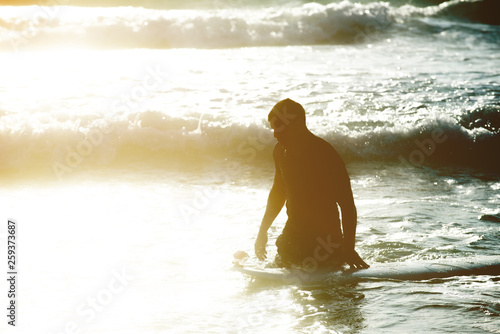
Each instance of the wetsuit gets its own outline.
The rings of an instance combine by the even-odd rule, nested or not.
[[[340,250],[331,253],[327,261],[323,258],[327,251],[323,249],[324,242],[341,244],[342,240],[342,234],[337,204],[342,196],[352,196],[350,180],[343,162],[336,150],[326,141],[316,136],[312,136],[307,139],[305,147],[300,153],[284,149],[278,144],[275,149],[276,166],[280,168],[286,192],[286,206],[288,219],[284,228],[276,243],[281,261],[286,267],[292,264],[302,265],[306,259],[314,259],[319,265],[336,261],[341,257]],[[319,242],[318,238],[323,239],[323,243]]]

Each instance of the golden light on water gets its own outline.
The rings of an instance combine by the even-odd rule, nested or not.
[[[30,211],[18,216],[22,224],[23,260],[23,315],[29,319],[35,319],[38,313],[43,317],[49,317],[48,313],[40,309],[40,303],[54,300],[51,310],[53,317],[77,322],[82,330],[106,324],[130,323],[131,317],[115,314],[119,308],[126,314],[142,315],[146,319],[154,315],[161,319],[162,314],[187,313],[211,314],[213,307],[224,308],[224,304],[217,305],[217,299],[227,300],[244,281],[228,283],[226,268],[230,265],[232,250],[237,247],[234,243],[226,242],[216,247],[220,251],[213,253],[213,241],[234,238],[234,228],[228,229],[230,221],[222,221],[215,216],[193,217],[196,221],[183,218],[177,205],[183,202],[189,203],[186,193],[166,184],[162,187],[150,182],[91,182],[81,183],[75,180],[61,185],[29,187],[24,190],[11,191],[7,205],[11,211],[19,212],[17,197],[23,197],[23,206],[30,207]],[[102,311],[96,312],[97,319],[78,313],[79,308],[87,309],[94,298]],[[135,308],[144,301],[144,292],[154,287],[159,299],[148,297],[148,304],[154,308]],[[117,273],[124,272],[128,278],[122,290],[114,278]],[[49,330],[56,330],[62,322],[55,322]]]
[[[56,51],[50,51],[30,53],[29,61],[10,61],[11,66],[3,66],[5,75],[9,81],[9,86],[14,88],[8,92],[12,100],[20,100],[26,103],[33,102],[57,103],[62,99],[78,96],[83,97],[82,93],[87,92],[91,89],[96,89],[96,94],[105,93],[110,82],[117,79],[126,72],[126,67],[121,66],[120,59],[113,59],[113,55],[104,52],[97,55],[94,51],[76,50],[62,50]],[[5,54],[1,57],[7,60],[17,56]]]

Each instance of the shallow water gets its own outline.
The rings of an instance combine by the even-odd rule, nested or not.
[[[375,333],[381,330],[392,332],[448,332],[495,333],[500,312],[498,301],[498,279],[490,276],[460,277],[417,282],[373,281],[317,287],[304,287],[254,281],[231,270],[232,255],[237,249],[251,250],[264,207],[267,190],[263,187],[251,188],[236,181],[217,186],[217,192],[208,196],[196,195],[210,187],[200,175],[173,175],[161,171],[147,174],[124,174],[112,177],[99,175],[62,184],[13,186],[1,191],[6,210],[20,222],[20,329],[29,332],[35,329],[51,333],[62,331],[69,324],[74,324],[84,332],[237,332],[264,332]],[[357,248],[366,261],[372,264],[387,262],[453,258],[475,255],[495,255],[499,236],[498,223],[479,220],[479,215],[498,208],[498,181],[479,181],[488,186],[478,187],[477,181],[460,175],[444,177],[415,169],[412,182],[415,191],[407,192],[409,182],[397,178],[397,166],[361,175],[354,164],[352,176],[359,216]],[[284,224],[285,216],[281,216],[271,229],[269,245],[273,244]],[[414,186],[419,183],[432,184],[431,188]],[[276,250],[269,246],[270,259]]]

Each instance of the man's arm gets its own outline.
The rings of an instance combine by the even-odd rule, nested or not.
[[[277,145],[274,150],[273,155],[275,163],[275,173],[273,185],[269,194],[265,213],[261,223],[258,235],[255,242],[255,253],[258,259],[262,260],[266,259],[266,245],[268,240],[267,231],[281,210],[286,200],[285,186],[282,177],[279,165],[279,162],[281,154],[281,148]]]
[[[352,268],[360,269],[369,267],[369,265],[364,262],[355,250],[355,241],[357,221],[357,211],[355,206],[349,177],[346,170],[345,175],[342,177],[340,190],[341,190],[338,201],[341,211],[341,218],[343,234],[343,253],[345,262]]]

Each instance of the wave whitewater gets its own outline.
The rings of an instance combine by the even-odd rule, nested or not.
[[[324,5],[313,3],[292,7],[249,8],[209,10],[159,10],[129,7],[107,8],[88,8],[61,6],[53,7],[7,7],[0,15],[0,49],[31,48],[66,45],[108,49],[113,48],[219,48],[253,46],[270,46],[360,43],[380,39],[394,27],[405,30],[421,17],[449,18],[481,23],[500,25],[500,17],[491,13],[498,13],[499,2],[495,0],[453,0],[440,5],[422,8],[409,5],[394,7],[384,2],[362,4],[346,1]]]
[[[215,165],[227,161],[232,161],[245,165],[271,164],[272,152],[275,142],[271,131],[261,124],[244,125],[234,123],[228,124],[167,116],[159,112],[149,111],[120,119],[106,120],[98,117],[70,122],[12,130],[5,126],[0,128],[0,139],[3,144],[0,148],[0,174],[21,176],[25,173],[53,173],[61,175],[77,170],[111,168],[129,168],[138,164],[154,168],[177,167],[189,164]],[[458,121],[433,119],[412,128],[381,127],[362,132],[343,133],[337,130],[313,131],[334,145],[346,162],[365,162],[376,161],[401,162],[408,166],[462,166],[500,173],[500,167],[494,158],[500,144],[500,106],[490,106],[467,113]]]

